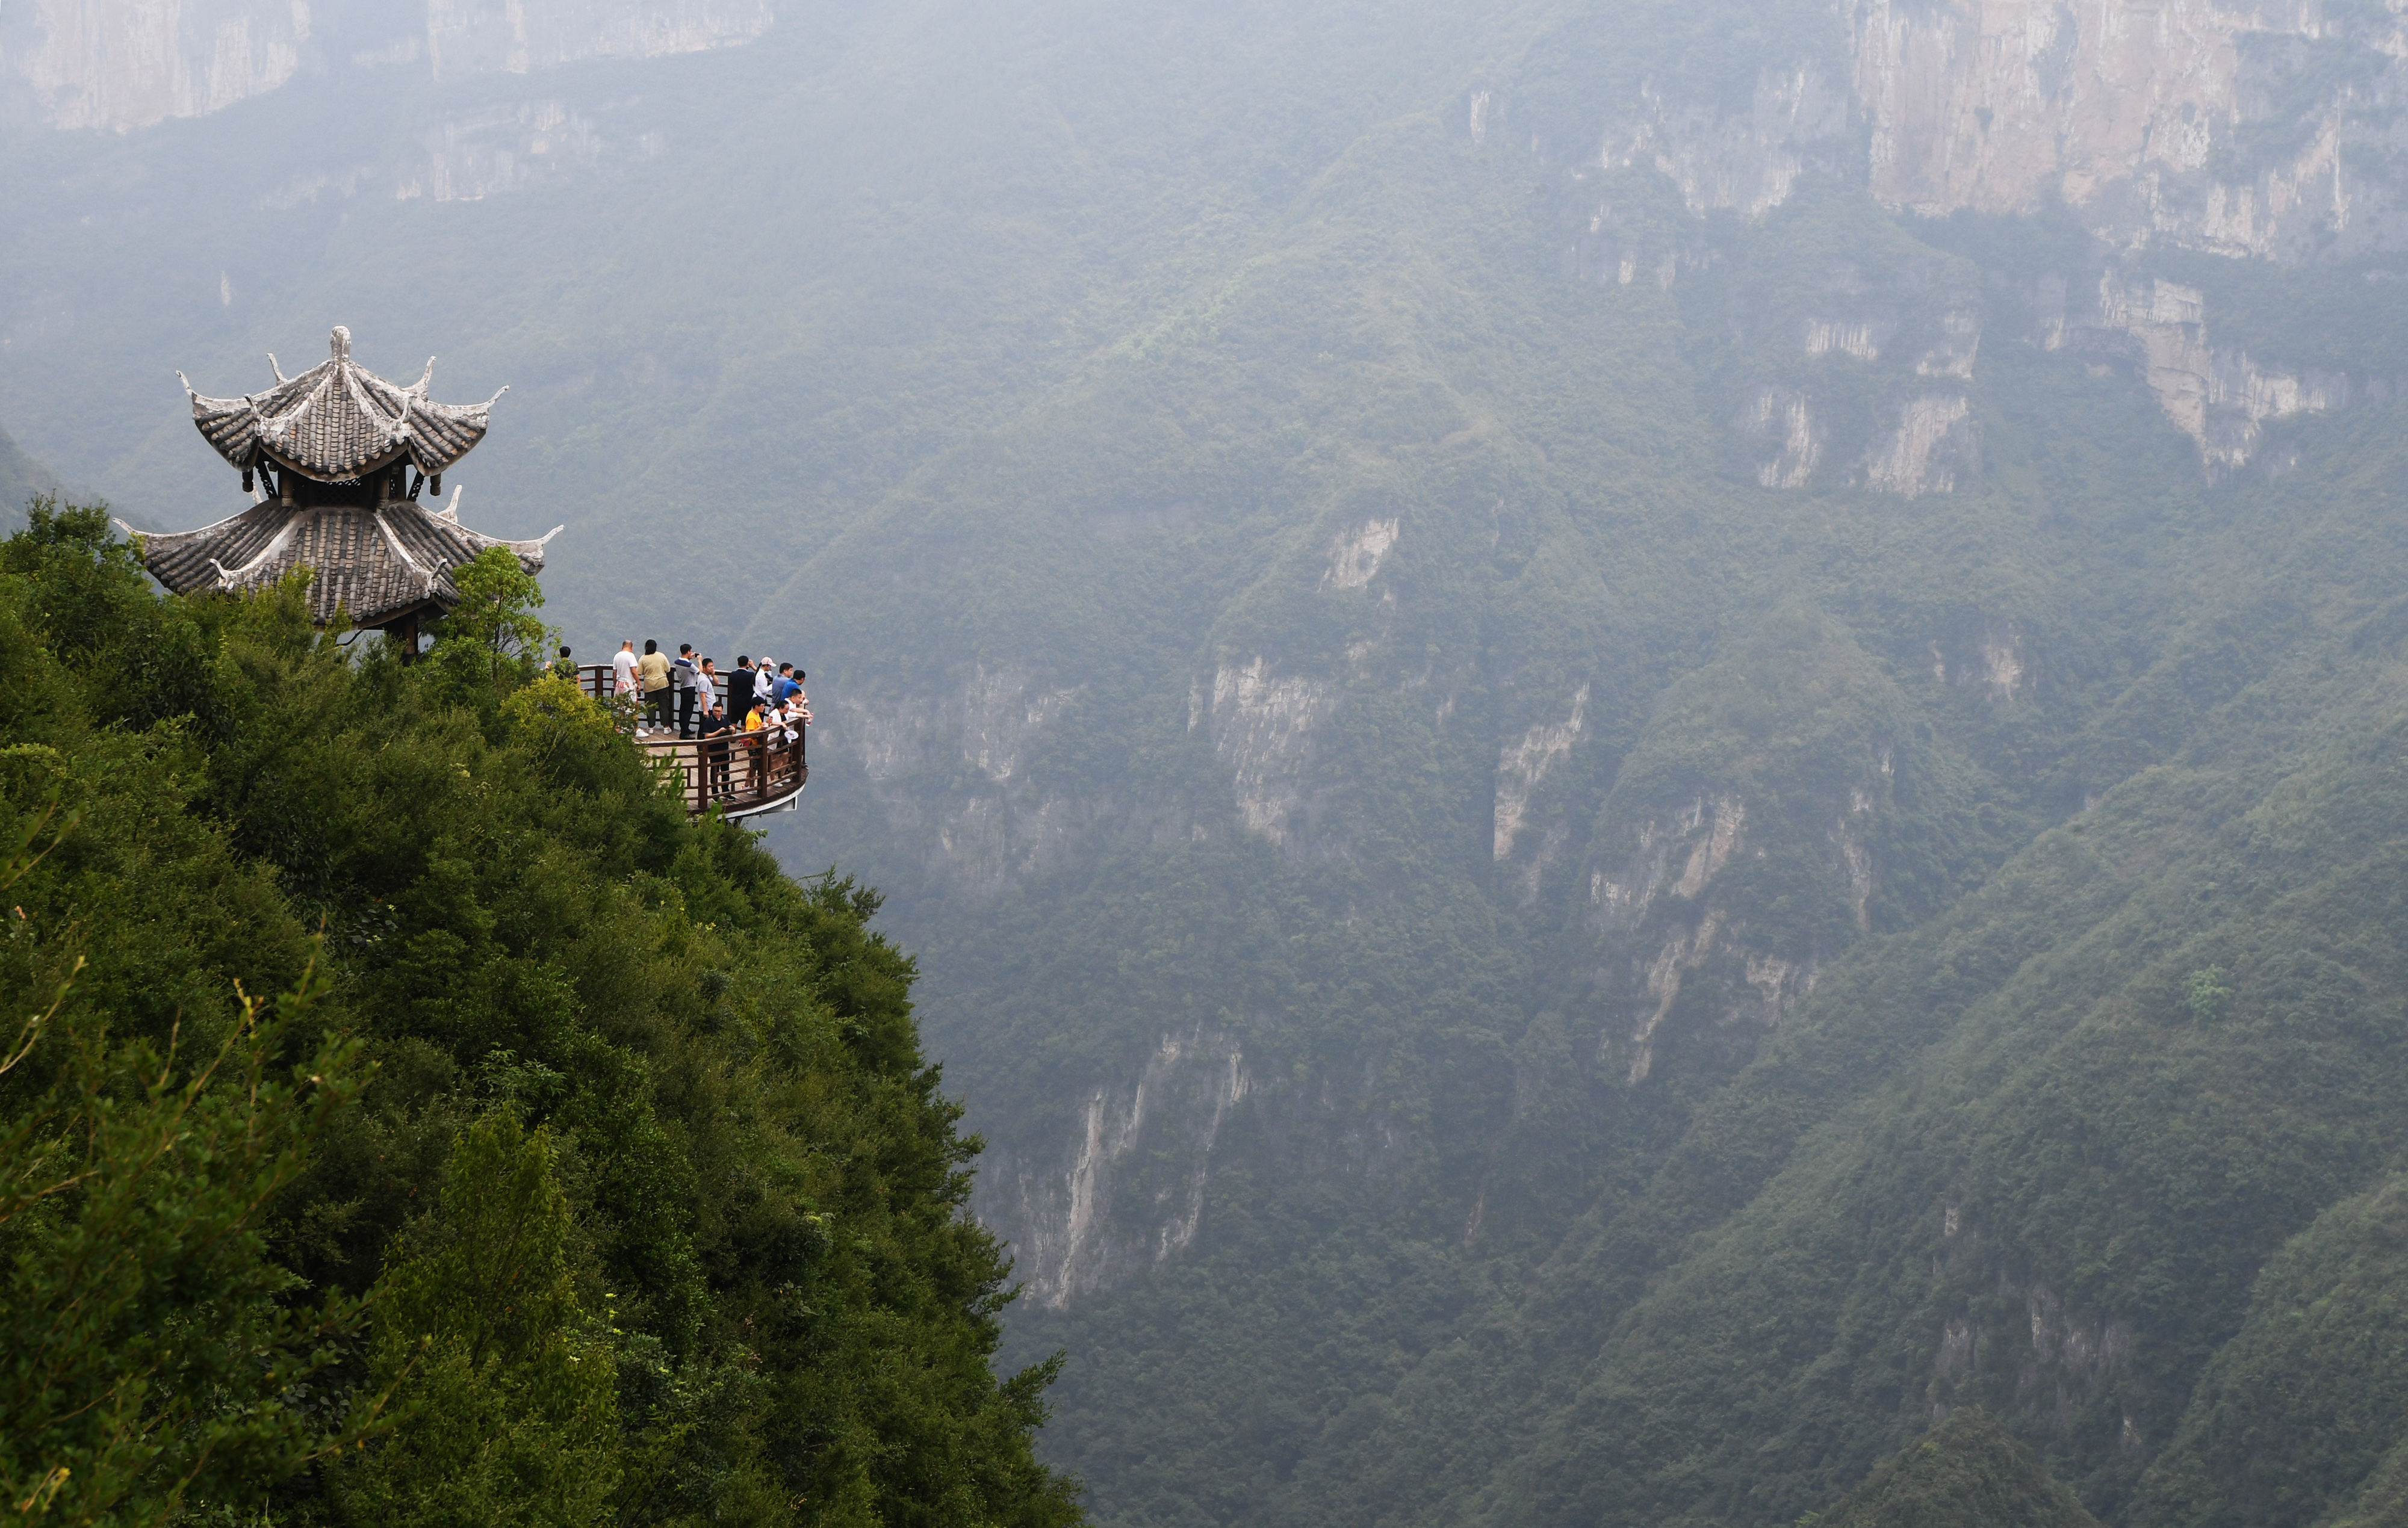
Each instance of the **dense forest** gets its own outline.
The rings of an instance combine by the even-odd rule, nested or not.
[[[0,38],[0,421],[61,480],[105,491],[132,524],[182,530],[242,507],[170,375],[231,396],[348,323],[367,364],[463,399],[512,384],[458,478],[473,525],[550,543],[544,614],[590,659],[629,636],[794,660],[811,674],[811,790],[762,837],[804,890],[725,831],[571,809],[631,767],[596,735],[585,786],[543,764],[523,805],[615,891],[563,910],[532,848],[383,860],[390,833],[447,834],[388,729],[452,718],[466,811],[560,712],[287,635],[268,677],[211,656],[211,687],[149,703],[179,646],[143,641],[135,679],[54,645],[101,748],[152,735],[178,804],[282,909],[228,970],[285,1034],[352,1035],[383,1064],[308,1145],[310,1165],[259,1230],[283,1320],[323,1322],[334,1419],[277,1445],[405,1462],[409,1388],[456,1382],[387,1346],[375,1312],[442,1308],[452,1170],[556,1183],[565,1213],[556,1376],[616,1324],[619,1428],[733,1481],[780,1479],[787,1418],[889,1392],[838,1376],[796,1405],[732,1377],[753,1257],[887,1287],[838,1228],[830,1156],[749,1144],[773,1104],[707,1105],[692,1054],[770,1067],[778,1003],[844,1013],[817,919],[857,928],[843,876],[883,895],[876,927],[912,957],[922,1053],[986,1149],[933,1193],[985,1229],[966,1339],[1052,1410],[1030,1448],[1110,1527],[1784,1528],[1804,1519],[2268,1528],[2396,1521],[2408,1499],[2408,1339],[2392,1307],[2408,1140],[2402,728],[2408,728],[2408,23],[2392,6],[2014,6],[1962,0],[565,0],[524,10],[526,51],[471,56],[464,7],[325,0],[274,77],[152,119],[107,118],[116,87],[24,10]],[[692,1261],[650,1262],[596,1072],[548,1041],[551,959],[600,1038],[641,1063]],[[562,934],[620,921],[699,927],[640,1021],[618,933]],[[394,1488],[366,1464],[298,1470],[270,1512],[326,1511]],[[25,886],[62,873],[75,801],[26,786]],[[335,707],[331,723],[236,725],[221,693]],[[806,1169],[751,1241],[743,1182],[790,1155]],[[259,620],[191,607],[204,653],[253,651]],[[960,1371],[1001,1438],[1039,1404],[970,1368]],[[364,1175],[380,1131],[418,1143],[406,1187]],[[283,0],[222,0],[260,38],[293,35]],[[479,972],[444,1011],[393,969]],[[327,889],[348,876],[408,932],[386,935]],[[128,955],[91,948],[63,1016]],[[132,35],[158,7],[76,0]],[[58,959],[27,978],[35,1014],[68,978]],[[238,1022],[224,982],[182,1004]]]
[[[0,1484],[25,1519],[73,1523],[1067,1523],[1080,1519],[1072,1485],[1031,1458],[1051,1365],[999,1378],[991,1364],[1010,1287],[1005,1253],[964,1211],[976,1151],[914,1031],[911,961],[869,927],[878,895],[846,878],[790,879],[747,833],[714,817],[691,822],[598,705],[516,656],[533,589],[456,619],[424,663],[309,627],[296,581],[254,598],[159,596],[103,511],[40,500],[0,554],[0,734],[6,740],[8,1050],[0,1058]]]

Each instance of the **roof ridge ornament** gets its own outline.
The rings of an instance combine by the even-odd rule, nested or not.
[[[266,353],[266,358],[270,361],[271,369],[275,376],[280,386],[285,385],[291,380],[281,371],[280,366],[272,351]]]
[[[393,554],[406,566],[423,578],[423,593],[431,596],[435,593],[438,578],[448,570],[442,566],[428,567],[412,556],[382,512],[379,510],[374,515],[374,521]]]
[[[331,358],[339,364],[351,362],[351,334],[347,326],[337,324],[332,329],[330,336]]]

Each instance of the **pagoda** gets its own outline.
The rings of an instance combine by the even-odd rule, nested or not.
[[[349,329],[337,326],[327,362],[288,379],[270,353],[276,386],[258,393],[225,399],[199,394],[185,381],[195,425],[208,443],[237,471],[253,506],[223,521],[192,532],[141,536],[143,561],[153,577],[173,593],[256,590],[302,566],[314,570],[308,594],[311,620],[323,629],[344,617],[353,628],[379,628],[414,654],[421,623],[445,614],[460,598],[451,571],[489,547],[508,547],[529,575],[542,570],[545,545],[561,527],[536,540],[512,541],[474,532],[458,522],[458,492],[438,510],[442,476],[483,438],[496,394],[479,405],[448,405],[427,399],[434,359],[415,384],[403,388],[376,376],[352,361]]]

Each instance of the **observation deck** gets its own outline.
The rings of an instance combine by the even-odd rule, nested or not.
[[[730,733],[708,738],[682,738],[656,734],[634,739],[652,758],[674,763],[680,770],[688,811],[697,817],[716,805],[730,821],[796,808],[808,778],[806,752],[808,728],[797,727],[790,743],[779,733]],[[609,705],[615,678],[611,665],[579,664],[578,680],[586,693]],[[727,675],[718,675],[715,689],[722,705],[727,700]]]

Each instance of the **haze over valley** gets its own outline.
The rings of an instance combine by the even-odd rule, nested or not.
[[[251,502],[194,436],[182,388],[236,397],[314,364],[337,322],[376,373],[494,405],[491,436],[452,476],[479,531],[549,543],[540,616],[593,663],[627,637],[787,659],[810,671],[810,790],[765,835],[789,876],[853,876],[885,900],[824,907],[914,957],[919,1042],[983,1144],[967,1203],[1013,1259],[998,1373],[1063,1356],[1035,1456],[1082,1480],[1096,1525],[1903,1523],[1918,1511],[2113,1528],[2390,1523],[2408,1511],[2408,1331],[2396,1309],[2408,1150],[2408,11],[2378,0],[423,0],[11,1],[0,15],[0,494],[100,497],[142,531],[190,530]],[[838,1521],[797,1488],[758,1521]]]

